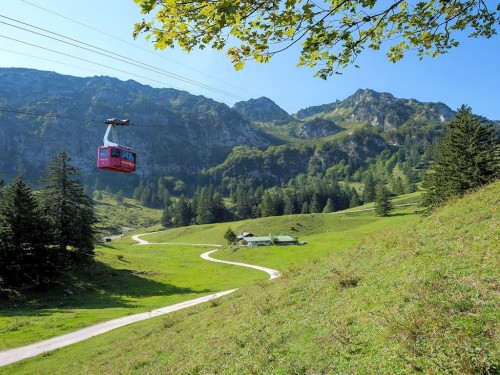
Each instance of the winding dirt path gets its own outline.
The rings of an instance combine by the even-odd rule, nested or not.
[[[274,279],[279,277],[282,275],[276,270],[264,267],[237,262],[226,261],[213,258],[210,257],[210,253],[211,254],[217,251],[217,249],[201,254],[201,258],[210,261],[227,264],[245,267],[256,269],[267,273],[270,275],[270,279]]]
[[[33,344],[8,350],[0,351],[0,367],[10,364],[60,348],[67,346],[130,324],[190,307],[227,295],[234,292],[239,289],[231,289],[233,290],[224,291],[192,300],[142,313],[126,316],[101,323],[73,332]],[[226,261],[215,259],[209,256],[219,249],[216,249],[211,251],[201,254],[202,259],[209,261],[234,265],[256,269],[268,273],[271,279],[279,277],[281,273],[272,269],[243,263]],[[156,244],[169,245],[211,246],[218,247],[222,245],[206,244],[157,243],[151,243],[139,237],[146,234],[132,235],[132,239],[137,242],[137,245],[152,245]]]

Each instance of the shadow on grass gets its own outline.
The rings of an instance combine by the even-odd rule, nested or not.
[[[70,309],[132,308],[138,306],[133,300],[150,297],[189,294],[205,294],[213,291],[209,289],[196,290],[176,286],[172,284],[158,282],[147,277],[154,276],[154,272],[150,271],[120,270],[114,269],[100,262],[96,262],[83,273],[75,274],[58,284],[54,285],[48,290],[26,292],[15,298],[0,300],[0,316],[18,316],[35,315],[40,316],[49,315],[55,312],[64,312]]]

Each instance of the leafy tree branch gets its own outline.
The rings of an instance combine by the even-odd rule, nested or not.
[[[176,45],[188,52],[196,48],[203,49],[207,47],[225,51],[237,70],[242,69],[246,61],[252,59],[258,62],[269,62],[272,57],[301,42],[301,50],[298,57],[298,65],[316,69],[315,75],[324,79],[355,63],[358,56],[366,49],[379,50],[384,46],[388,59],[393,62],[401,60],[408,51],[413,51],[421,58],[440,55],[459,45],[456,36],[464,31],[472,38],[490,38],[496,35],[499,22],[500,3],[495,7],[482,0],[431,0],[416,2],[405,0],[386,2],[374,0],[328,0],[319,4],[311,1],[289,0],[276,1],[266,0],[243,0],[237,1],[221,0],[192,2],[169,0],[162,1],[134,0],[140,7],[143,14],[154,14],[154,18],[135,23],[134,37],[144,33],[147,39],[153,38],[155,47],[159,49],[172,48]]]

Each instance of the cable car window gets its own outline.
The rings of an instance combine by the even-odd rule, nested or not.
[[[99,157],[102,158],[107,158],[108,156],[108,149],[100,149],[100,153]]]
[[[112,149],[111,154],[112,157],[116,157],[116,158],[120,157],[120,149]]]
[[[123,149],[122,155],[122,159],[128,160],[128,156],[129,152],[124,150]]]

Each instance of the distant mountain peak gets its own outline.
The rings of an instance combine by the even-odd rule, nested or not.
[[[269,122],[280,122],[284,121],[287,122],[293,120],[293,117],[280,107],[273,101],[266,97],[261,97],[256,99],[251,99],[247,101],[242,101],[235,103],[234,108],[241,116],[250,121]]]
[[[396,98],[393,94],[384,92],[378,92],[372,89],[358,89],[356,92],[344,100],[329,104],[307,108],[299,111],[295,116],[299,119],[306,119],[312,117],[323,117],[332,119],[337,123],[367,123],[373,126],[381,126],[387,129],[395,128],[405,123],[411,119],[416,120],[440,122],[444,122],[449,120],[454,117],[455,113],[449,107],[442,103],[421,102],[415,99],[404,99]]]

